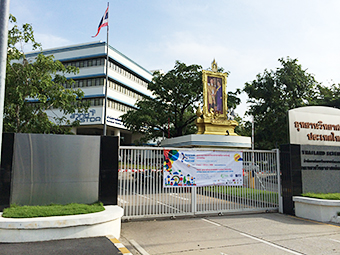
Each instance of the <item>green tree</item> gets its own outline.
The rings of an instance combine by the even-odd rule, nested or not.
[[[318,94],[317,89],[318,84],[312,74],[310,74],[299,65],[297,59],[288,59],[278,59],[282,66],[274,71],[265,70],[263,74],[258,74],[255,80],[245,84],[244,90],[247,94],[249,99],[250,107],[246,114],[250,116],[254,116],[255,132],[255,147],[259,149],[270,149],[275,148],[282,144],[288,143],[288,126],[287,111],[294,108],[314,104]],[[245,126],[251,127],[248,122]]]
[[[340,92],[340,84],[333,84],[329,86],[322,86],[320,83],[318,86],[318,95],[315,101],[314,100],[314,105],[327,106],[331,107],[340,108],[340,96],[339,98]]]
[[[143,140],[147,140],[152,138],[161,137],[164,133],[167,138],[169,126],[170,128],[170,136],[175,137],[185,135],[193,132],[194,126],[193,122],[196,118],[194,105],[202,101],[202,77],[201,66],[197,65],[188,65],[177,61],[173,69],[165,74],[155,71],[153,80],[149,83],[148,88],[152,93],[152,97],[146,97],[142,100],[138,101],[136,105],[138,109],[129,111],[122,116],[122,121],[130,130],[144,134]]]
[[[77,112],[83,112],[87,111],[87,105],[79,100],[85,95],[80,89],[65,89],[64,85],[73,83],[74,81],[65,77],[66,73],[76,73],[79,71],[74,67],[70,66],[66,67],[59,61],[54,61],[53,56],[46,56],[39,54],[33,59],[27,59],[22,50],[18,49],[16,45],[31,44],[32,50],[41,49],[41,45],[35,41],[34,36],[33,29],[30,24],[24,24],[20,29],[16,23],[16,18],[10,14],[10,21],[13,27],[9,30],[8,37],[8,49],[5,92],[4,113],[4,132],[33,133],[69,133],[72,125],[79,124],[75,122],[72,123],[64,117],[52,116],[47,116],[46,110],[62,111],[62,115]]]

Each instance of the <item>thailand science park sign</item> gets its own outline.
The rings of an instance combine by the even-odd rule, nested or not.
[[[164,160],[163,175],[164,187],[196,186],[209,186],[213,185],[236,186],[243,186],[243,174],[242,167],[243,165],[242,152],[212,151],[194,151],[164,150],[165,162]]]
[[[85,113],[75,113],[68,115],[69,120],[72,121],[79,121],[80,125],[100,125],[104,124],[103,117],[104,113],[102,108],[91,108]],[[119,115],[110,109],[108,109],[107,114],[107,124],[108,126],[112,126],[120,128],[126,128],[123,124],[123,123]]]
[[[289,119],[289,128],[290,144],[315,145],[340,146],[340,110],[335,108],[318,106],[312,106],[308,107],[304,107],[293,109],[288,111]]]
[[[283,164],[282,170],[283,188],[283,197],[289,212],[293,212],[293,207],[292,196],[301,195],[299,194],[308,192],[321,193],[338,193],[340,190],[339,186],[340,172],[340,110],[331,107],[312,106],[293,109],[289,111],[289,124],[290,148],[285,151],[289,156],[290,160],[289,164]],[[294,171],[294,176],[291,172]]]
[[[84,113],[76,113],[70,114],[69,119],[72,121],[78,121],[81,123],[79,124],[88,123],[101,124],[101,118],[102,120],[101,113],[100,111],[98,114],[98,110],[94,109],[89,109],[88,112]]]

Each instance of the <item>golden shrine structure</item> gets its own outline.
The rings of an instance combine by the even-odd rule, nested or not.
[[[238,122],[228,117],[227,96],[226,86],[228,73],[221,73],[217,72],[217,64],[214,59],[212,63],[211,71],[203,70],[203,112],[200,106],[198,108],[196,112],[197,117],[196,124],[198,129],[197,134],[225,135],[238,136],[234,131],[235,127],[238,126]]]

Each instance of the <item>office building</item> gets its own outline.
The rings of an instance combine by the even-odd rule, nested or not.
[[[82,89],[85,94],[84,99],[90,101],[90,106],[86,114],[75,113],[65,116],[70,120],[80,120],[80,126],[73,128],[73,132],[77,134],[88,135],[102,135],[104,124],[104,108],[107,47],[105,42],[94,42],[43,50],[43,54],[48,55],[52,55],[66,66],[71,65],[79,68],[79,74],[67,74],[66,78],[72,78],[75,82],[72,87]],[[131,144],[140,137],[129,132],[121,121],[120,116],[125,113],[130,109],[134,109],[136,101],[140,99],[144,96],[151,96],[151,92],[147,88],[148,83],[152,80],[152,73],[141,66],[109,45],[108,85],[107,90],[107,135],[111,135],[120,136],[121,144]],[[47,111],[48,115],[62,114],[56,109]],[[27,59],[34,57],[40,52],[33,52],[26,54]]]

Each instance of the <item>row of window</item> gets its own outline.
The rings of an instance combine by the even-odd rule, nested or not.
[[[126,95],[135,99],[139,100],[143,98],[142,96],[130,90],[125,87],[118,84],[114,82],[109,80],[108,82],[109,88],[111,88],[117,91]]]
[[[67,84],[66,84],[65,88],[80,88],[84,87],[99,86],[104,86],[104,83],[105,79],[103,78],[88,78],[90,79],[75,80],[75,83],[71,84],[73,85]]]
[[[122,112],[126,112],[129,110],[134,110],[134,108],[133,107],[127,106],[118,102],[114,101],[110,99],[108,99],[107,106],[108,104],[108,108],[113,108],[111,109],[117,110]],[[102,98],[96,98],[92,99],[84,99],[81,101],[89,102],[89,105],[92,106],[103,106],[104,104],[104,99]]]
[[[62,63],[66,66],[74,66],[79,68],[95,66],[103,66],[107,63],[105,58],[95,58],[93,59],[81,60],[69,62],[64,62]],[[148,84],[148,83],[126,70],[117,65],[111,61],[109,63],[109,68],[137,83],[147,88]]]
[[[109,63],[109,68],[110,68],[115,71],[126,77],[131,80],[147,88],[148,84],[147,82],[146,82],[134,75],[117,65],[111,61]]]
[[[67,84],[65,86],[65,88],[78,88],[94,86],[104,86],[105,82],[105,78],[91,78],[87,79],[75,80],[75,83],[71,84],[73,85]],[[109,86],[109,88],[111,88],[119,92],[124,94],[137,100],[139,100],[143,98],[142,96],[130,90],[129,89],[114,82],[109,80],[108,84]]]
[[[81,101],[85,101],[89,102],[89,105],[92,106],[102,106],[104,103],[103,104],[104,100],[103,98],[95,98],[93,99],[84,99]]]
[[[134,108],[125,105],[109,99],[107,103],[108,103],[108,108],[113,108],[111,109],[117,110],[122,112],[126,112],[130,110],[134,110]]]
[[[79,68],[95,66],[103,66],[105,63],[105,58],[93,58],[95,59],[82,60],[70,62],[63,62],[64,66],[74,66]]]

